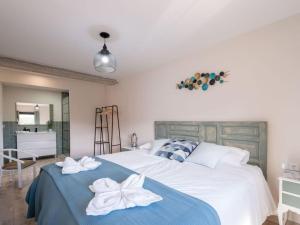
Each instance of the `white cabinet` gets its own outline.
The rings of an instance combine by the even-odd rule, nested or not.
[[[27,152],[33,153],[39,156],[57,155],[56,154],[56,132],[18,132],[17,135],[17,149]],[[19,151],[18,156],[18,158],[24,158],[28,157],[28,156]]]
[[[279,225],[285,225],[287,221],[287,212],[290,211],[300,214],[300,180],[298,179],[294,179],[281,177],[280,179],[279,177],[279,196],[278,213]]]

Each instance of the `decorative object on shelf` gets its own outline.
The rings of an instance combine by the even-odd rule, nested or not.
[[[138,139],[136,133],[133,133],[131,136],[131,146],[132,148],[136,148],[138,145],[137,140],[138,142]]]
[[[213,86],[217,84],[218,83],[223,84],[225,80],[224,80],[229,74],[229,72],[224,72],[222,71],[218,73],[213,72],[211,73],[195,73],[193,77],[188,78],[181,82],[176,84],[176,86],[178,89],[182,89],[195,90],[202,89],[203,91],[207,91],[209,87],[209,86]]]
[[[48,131],[51,132],[53,128],[53,121],[51,120],[50,119],[47,123]]]
[[[100,37],[102,37],[104,41],[104,44],[102,50],[97,53],[94,57],[94,66],[97,71],[105,73],[110,73],[115,71],[116,69],[116,60],[115,58],[110,52],[107,48],[106,43],[106,39],[110,37],[110,34],[106,32],[101,32],[100,35]]]

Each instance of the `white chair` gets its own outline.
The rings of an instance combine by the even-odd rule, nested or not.
[[[36,166],[35,166],[37,155],[31,153],[16,149],[0,149],[0,188],[2,185],[2,180],[3,174],[4,172],[8,172],[12,178],[13,174],[17,171],[18,179],[18,188],[23,188],[22,169],[31,166],[33,166],[33,178],[37,177],[36,176]],[[27,157],[32,159],[30,160],[21,160],[12,156],[12,152],[16,152],[17,155],[19,151],[25,154],[29,156]],[[6,159],[10,162],[4,163],[4,159]]]

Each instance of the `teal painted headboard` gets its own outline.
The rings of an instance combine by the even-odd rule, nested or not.
[[[155,121],[155,139],[166,138],[184,138],[192,140],[202,141],[241,148],[250,152],[250,159],[249,164],[257,165],[261,168],[266,178],[267,176],[267,122],[258,122],[254,121],[240,122],[211,122],[189,121]]]

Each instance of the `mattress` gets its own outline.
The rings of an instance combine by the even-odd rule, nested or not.
[[[260,168],[256,166],[248,165],[237,167],[226,165],[220,166],[214,169],[188,162],[179,162],[148,154],[145,150],[136,150],[100,156],[99,157],[118,164],[139,173],[141,173],[159,182],[184,193],[204,201],[211,205],[217,212],[220,218],[222,225],[262,225],[267,216],[274,214],[275,210],[275,205],[267,183]]]
[[[143,187],[162,197],[162,200],[154,203],[145,207],[135,207],[124,210],[116,210],[106,215],[92,216],[86,214],[86,208],[91,199],[94,197],[94,193],[89,190],[89,185],[95,180],[108,177],[118,182],[122,182],[135,172],[129,169],[107,160],[101,159],[96,159],[103,163],[98,168],[76,174],[70,174],[66,175],[61,173],[61,168],[54,164],[50,164],[43,167],[40,174],[34,181],[30,187],[25,200],[29,203],[28,218],[35,217],[39,225],[80,225],[149,225],[221,225],[219,217],[215,209],[206,202],[176,190],[152,179],[146,177],[144,181]],[[107,204],[112,203],[109,199]]]

